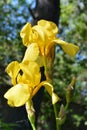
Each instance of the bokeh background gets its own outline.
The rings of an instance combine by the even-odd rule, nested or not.
[[[76,77],[76,82],[74,94],[72,101],[68,109],[67,114],[67,118],[65,123],[62,127],[62,130],[72,130],[73,128],[76,130],[86,130],[87,128],[87,1],[85,0],[75,0],[77,1],[69,0],[60,0],[60,14],[58,28],[59,26],[59,31],[58,36],[64,40],[68,42],[74,43],[80,47],[80,49],[77,55],[73,58],[72,58],[64,53],[59,46],[56,46],[53,73],[53,83],[55,90],[55,91],[61,98],[61,100],[58,105],[58,110],[61,104],[65,104],[65,98],[66,88],[69,84],[70,83],[73,76]],[[3,130],[8,130],[12,129],[13,124],[10,124],[6,123],[6,113],[5,106],[7,110],[8,108],[4,105],[5,99],[4,101],[3,95],[5,92],[11,85],[8,75],[5,73],[5,69],[8,64],[9,63],[14,60],[18,60],[20,62],[24,54],[25,48],[22,44],[22,41],[20,37],[20,31],[23,26],[26,22],[32,22],[33,17],[29,9],[34,9],[36,6],[36,1],[34,0],[0,0],[0,129]],[[38,125],[37,123],[38,130],[54,130],[55,126],[54,125],[54,117],[53,108],[51,104],[51,100],[49,95],[45,92],[42,101],[38,118]],[[24,120],[25,118],[27,116],[24,116]]]

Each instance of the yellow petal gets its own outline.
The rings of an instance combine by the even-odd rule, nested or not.
[[[25,62],[20,63],[20,67],[23,72],[27,74],[29,73],[27,72],[31,72],[32,74],[32,75],[37,73],[40,72],[40,68],[38,64],[36,62],[30,61],[32,62],[27,61]]]
[[[26,33],[30,33],[29,32],[31,28],[31,24],[30,23],[26,23],[23,27],[20,33],[21,38],[24,38]]]
[[[39,54],[39,48],[37,44],[38,43],[33,43],[28,46],[24,56],[23,62],[26,61],[34,61],[38,58]]]
[[[18,84],[8,90],[5,94],[4,97],[7,99],[10,106],[18,107],[24,105],[31,96],[32,90],[33,89],[29,88],[30,87],[26,84]]]
[[[31,30],[32,30],[31,25],[32,24],[28,23],[25,25],[24,26],[21,31],[20,33],[21,39],[22,37],[23,43],[26,47],[27,46],[30,44],[29,37]]]
[[[52,95],[52,104],[54,104],[58,102],[59,100],[59,96],[58,98],[57,94],[54,93],[53,86],[49,83],[44,83],[43,86],[45,86],[46,89],[50,95],[51,97]]]
[[[49,84],[51,83],[45,82],[44,81],[43,86],[45,86],[45,88],[48,92],[52,98],[52,104],[54,104],[58,102],[59,98],[54,92],[53,85]]]
[[[21,62],[20,67],[23,72],[24,77],[26,78],[25,81],[26,83],[26,80],[29,84],[31,81],[33,85],[31,86],[34,87],[40,83],[41,78],[40,69],[39,65],[35,62],[29,62],[27,61],[22,63]]]
[[[59,98],[54,92],[53,87],[51,84],[46,81],[41,82],[38,86],[37,85],[33,92],[32,95],[33,97],[35,95],[42,86],[44,86],[47,91],[52,98],[52,104],[56,104],[54,103],[58,102]]]
[[[47,81],[43,81],[37,86],[36,87],[34,90],[32,95],[34,96],[42,86],[44,86],[48,92],[50,96],[51,95],[52,97],[53,90],[53,86],[49,83]]]
[[[28,84],[30,86],[34,86],[34,82],[33,84],[32,80],[33,82],[33,78],[30,72],[28,75],[24,73],[21,75],[22,74],[18,74],[17,79],[17,83],[20,84]]]
[[[38,56],[38,59],[36,61],[39,66],[39,67],[43,67],[44,65],[42,56]]]
[[[72,56],[72,57],[76,55],[76,54],[79,50],[79,47],[73,44],[69,43],[66,42],[60,39],[56,39],[52,41],[55,42],[61,46],[64,51],[65,52],[71,56]]]
[[[57,34],[58,30],[58,28],[55,23],[50,21],[44,20],[40,20],[39,22],[38,20],[38,25],[42,27],[47,33],[49,36],[52,35],[53,35]]]
[[[32,28],[34,31],[35,29],[38,34],[38,39],[35,41],[37,42],[40,49],[41,55],[44,55],[44,51],[46,40],[45,34],[42,27],[37,25]]]
[[[58,95],[53,92],[52,95],[52,104],[54,104],[58,102],[60,98],[59,99]]]
[[[50,42],[54,39],[55,39],[55,37],[58,31],[58,26],[57,28],[56,24],[50,21],[44,20],[40,20],[39,22],[38,20],[38,25],[34,26],[33,29],[34,29],[38,32],[40,39],[39,37],[38,43],[40,48],[41,54],[42,56],[46,55],[45,49],[46,47],[49,43]]]
[[[45,86],[45,88],[49,94],[51,97],[54,90],[53,87],[50,83],[46,82],[45,83],[44,81],[43,86]]]
[[[46,45],[45,50],[45,55],[48,56],[46,55],[51,54],[51,51],[54,55],[54,49],[51,48],[54,48],[54,44],[56,44],[54,42],[50,42]]]
[[[42,41],[45,42],[45,35],[41,26],[35,25],[32,29],[32,30],[35,30],[38,33],[39,39],[37,39],[38,40],[37,42],[39,41],[39,42]],[[41,40],[39,41],[39,40]]]
[[[15,85],[16,83],[16,78],[20,69],[20,67],[19,62],[15,61],[12,62],[7,66],[6,71],[8,74],[12,79],[12,84]]]

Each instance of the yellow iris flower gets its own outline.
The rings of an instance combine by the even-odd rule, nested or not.
[[[53,86],[49,83],[46,81],[40,82],[41,80],[41,76],[40,69],[39,65],[34,61],[37,59],[39,52],[38,47],[37,49],[37,45],[36,43],[32,43],[27,49],[25,53],[25,55],[22,62],[20,63],[16,61],[11,62],[8,66],[7,65],[6,71],[11,78],[12,80],[13,87],[12,87],[5,93],[4,97],[8,100],[8,104],[11,106],[19,107],[20,106],[24,105],[27,101],[32,99],[32,98],[38,91],[42,86],[44,86],[48,92],[52,97],[52,102],[53,104],[57,102],[59,100],[58,96],[54,93]],[[35,53],[38,52],[38,54]]]
[[[74,56],[79,49],[79,47],[73,44],[65,42],[62,40],[58,38],[56,38],[57,32],[58,34],[58,29],[54,22],[43,20],[39,20],[41,21],[38,21],[37,25],[36,25],[32,27],[30,23],[27,23],[23,28],[20,33],[24,45],[28,47],[27,48],[23,59],[21,63],[14,61],[7,66],[6,71],[11,78],[13,86],[5,93],[4,97],[8,100],[8,104],[11,106],[16,106],[16,107],[24,105],[27,101],[32,100],[32,98],[38,91],[42,86],[44,86],[52,98],[52,103],[55,104],[59,99],[59,98],[54,92],[53,86],[48,82],[49,76],[46,76],[47,80],[48,81],[44,81],[40,82],[41,80],[40,66],[42,66],[44,65],[46,73],[44,74],[48,75],[48,69],[50,69],[50,62],[52,61],[47,61],[52,58],[49,58],[51,54],[52,56],[52,50],[54,46],[55,43],[59,44],[65,52],[71,56]],[[41,63],[43,65],[40,65],[40,61]],[[41,57],[44,56],[43,58]]]
[[[39,21],[38,21],[37,25],[36,25],[32,27],[30,23],[27,23],[22,29],[20,33],[20,35],[23,41],[23,44],[26,46],[30,45],[32,43],[36,43],[38,44],[41,55],[46,56],[50,53],[50,51],[54,45],[55,43],[60,45],[64,51],[65,52],[71,56],[74,56],[77,52],[79,49],[79,47],[73,44],[69,43],[66,42],[56,37],[58,32],[58,28],[55,23],[51,22],[52,21],[41,20]]]
[[[4,96],[7,100],[8,104],[13,107],[19,107],[25,104],[26,104],[26,109],[28,116],[29,119],[33,129],[35,129],[34,123],[35,121],[35,117],[32,99],[42,86],[44,86],[47,91],[52,98],[52,104],[56,104],[54,103],[58,102],[59,98],[54,92],[54,89],[52,84],[50,84],[52,80],[52,78],[50,78],[51,74],[52,65],[54,57],[54,47],[55,43],[61,46],[64,51],[65,52],[71,56],[74,56],[77,52],[79,49],[79,47],[73,44],[69,43],[66,42],[58,38],[57,39],[58,28],[55,23],[51,22],[52,21],[40,20],[36,25],[32,27],[30,23],[27,23],[22,29],[20,33],[23,43],[27,48],[24,55],[22,62],[14,61],[9,64],[6,69],[6,71],[11,78],[11,80],[13,87],[10,88],[4,95]],[[46,79],[46,80],[41,82],[41,76],[40,67],[44,66],[44,72]]]

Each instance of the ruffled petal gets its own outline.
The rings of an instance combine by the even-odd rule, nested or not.
[[[32,29],[36,30],[38,34],[39,38],[38,37],[37,42],[39,46],[41,54],[42,55],[44,56],[45,54],[45,49],[49,42],[51,42],[55,37],[58,31],[58,29],[55,23],[51,22],[52,21],[41,20],[37,22],[39,23],[32,28]]]
[[[31,96],[32,92],[32,89],[26,84],[18,84],[8,90],[5,94],[4,96],[8,101],[8,103],[10,106],[17,107],[24,105]]]
[[[32,28],[30,23],[26,23],[26,26],[25,24],[20,33],[21,39],[22,37],[23,43],[26,47],[27,46],[30,44],[29,37],[29,36],[31,32]]]
[[[37,40],[36,38],[37,41],[35,42],[42,42],[40,41],[45,42],[45,37],[44,32],[41,26],[36,25],[32,27],[32,30],[37,32],[38,36]]]
[[[50,21],[44,20],[40,20],[39,22],[38,20],[38,25],[41,26],[45,31],[47,35],[48,33],[48,36],[50,36],[54,35],[58,33],[58,28],[55,23],[54,23]]]
[[[37,25],[32,28],[32,29],[36,31],[38,34],[38,39],[35,40],[38,44],[40,51],[41,55],[45,56],[44,55],[44,50],[46,42],[46,37],[42,27],[38,25]]]

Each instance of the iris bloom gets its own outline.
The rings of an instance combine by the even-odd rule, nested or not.
[[[11,78],[13,86],[14,87],[12,87],[5,93],[4,97],[8,100],[8,104],[11,106],[19,107],[20,106],[24,105],[27,101],[32,100],[32,98],[38,91],[42,86],[44,86],[50,95],[51,97],[52,95],[52,103],[55,104],[58,100],[59,99],[57,95],[54,93],[53,86],[49,83],[46,81],[40,82],[41,78],[40,68],[38,64],[34,61],[37,59],[38,55],[36,53],[37,51],[39,55],[39,51],[37,47],[37,44],[33,43],[27,48],[27,49],[25,53],[25,55],[23,61],[20,63],[16,61],[11,62],[8,66],[7,65],[6,71]],[[36,52],[34,51],[37,50]]]
[[[58,32],[58,28],[57,28],[56,24],[50,21],[43,20],[39,20],[41,21],[38,21],[37,25],[36,25],[32,27],[30,23],[27,23],[22,29],[20,33],[20,35],[23,41],[23,44],[26,46],[30,45],[32,43],[37,43],[39,48],[40,52],[41,55],[46,56],[48,55],[55,44],[55,43],[61,46],[64,51],[65,52],[71,56],[74,56],[77,52],[79,49],[79,47],[73,44],[69,43],[66,42],[56,37]]]
[[[23,42],[24,45],[28,47],[27,48],[23,59],[21,63],[14,61],[7,66],[6,71],[11,78],[13,86],[5,93],[4,97],[8,100],[8,104],[12,106],[16,106],[16,107],[24,105],[27,101],[32,100],[32,98],[38,91],[43,85],[52,97],[52,103],[55,104],[59,99],[57,95],[54,92],[53,86],[48,82],[49,77],[48,70],[49,69],[50,71],[50,64],[51,66],[49,59],[50,59],[49,56],[53,48],[55,43],[59,44],[65,52],[72,56],[74,56],[78,50],[79,48],[75,45],[65,42],[58,38],[56,38],[57,32],[58,34],[58,29],[55,23],[49,21],[43,20],[39,20],[41,21],[38,21],[37,25],[36,25],[32,27],[30,23],[27,23],[23,28],[21,31],[20,35],[21,35]],[[46,76],[47,81],[44,81],[40,82],[41,80],[40,65],[40,61],[43,66],[44,64],[45,70],[48,76]],[[46,60],[42,60],[44,59],[41,57],[47,58]],[[48,66],[49,63],[49,68]],[[39,59],[39,63],[38,61]]]
[[[52,62],[54,58],[54,47],[55,43],[61,46],[64,51],[65,52],[71,56],[74,56],[77,52],[79,49],[79,47],[73,44],[69,43],[66,42],[56,37],[58,32],[58,28],[57,28],[56,24],[50,21],[42,20],[40,20],[36,25],[32,27],[30,23],[27,23],[23,28],[20,33],[23,43],[27,48],[23,59],[21,63],[17,62],[19,61],[14,61],[9,64],[6,69],[6,71],[11,78],[12,83],[13,87],[12,87],[6,92],[4,96],[7,100],[9,105],[13,107],[18,107],[23,105],[26,104],[26,108],[28,115],[28,117],[32,126],[33,129],[35,130],[35,126],[34,124],[35,120],[35,116],[33,106],[32,99],[42,86],[44,86],[47,91],[52,98],[52,104],[55,104],[59,99],[59,97],[54,93],[54,89],[52,85],[49,83],[51,82],[50,77],[50,72],[52,68]],[[44,66],[45,72],[44,71],[46,79],[46,80],[41,82],[41,76],[40,67],[41,67]]]

